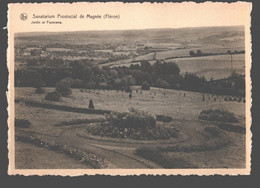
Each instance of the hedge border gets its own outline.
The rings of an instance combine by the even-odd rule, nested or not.
[[[62,153],[69,157],[74,159],[79,160],[85,164],[90,165],[95,169],[107,168],[108,166],[107,162],[102,158],[92,153],[88,152],[83,152],[78,149],[76,149],[66,145],[62,145],[58,144],[53,141],[47,142],[38,137],[29,136],[21,135],[16,135],[15,138],[16,141],[18,141],[33,144],[39,147],[46,148],[56,152]]]

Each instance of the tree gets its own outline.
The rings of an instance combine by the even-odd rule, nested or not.
[[[62,80],[56,84],[56,91],[62,95],[62,96],[66,97],[70,95],[72,93],[71,88],[71,83],[68,81],[70,80],[64,79]]]
[[[150,90],[150,86],[148,82],[146,81],[145,80],[142,84],[141,89],[144,90]]]
[[[134,86],[135,84],[135,78],[133,76],[129,75],[126,76],[125,76],[121,79],[121,83],[124,88],[131,87],[129,86]]]
[[[194,56],[195,54],[195,52],[191,50],[190,53],[189,51],[190,56]]]
[[[125,92],[132,93],[132,88],[131,90],[130,86],[128,86],[125,91]]]
[[[60,93],[56,92],[58,91],[52,91],[54,92],[50,92],[46,95],[45,100],[56,101],[57,102],[61,101],[61,97]]]
[[[163,80],[160,78],[158,80],[157,78],[156,85],[157,87],[164,88],[169,88],[170,86],[170,85],[167,81]]]
[[[89,102],[89,107],[90,109],[94,109],[94,107],[93,100],[91,98]]]
[[[197,50],[197,54],[198,56],[202,55],[202,54],[201,50]]]

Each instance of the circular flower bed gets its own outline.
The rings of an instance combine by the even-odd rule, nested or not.
[[[153,128],[142,129],[132,128],[127,128],[119,127],[111,125],[107,122],[105,123],[92,123],[90,124],[86,127],[87,131],[93,135],[108,137],[117,138],[128,138],[138,140],[153,140],[164,139],[168,139],[172,137],[176,138],[178,135],[178,131],[174,128],[172,127],[156,126]]]
[[[166,126],[161,125],[161,126],[156,125],[156,120],[154,117],[142,112],[132,109],[128,112],[122,113],[113,113],[106,116],[106,122],[100,123],[92,123],[86,126],[86,130],[93,135],[110,137],[115,138],[127,138],[139,140],[148,140],[167,139],[178,136],[177,131],[174,127]]]

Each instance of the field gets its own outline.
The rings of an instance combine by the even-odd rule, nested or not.
[[[234,71],[240,74],[245,74],[245,54],[236,54],[232,55],[233,70],[232,68],[231,70],[231,59],[230,55],[225,54],[223,55],[201,56],[202,57],[190,57],[178,58],[168,59],[164,61],[167,62],[174,62],[179,66],[180,70],[180,74],[185,74],[186,72],[191,73],[193,73],[199,76],[203,76],[208,80],[212,79],[210,78],[217,79],[226,78],[230,76],[233,71]],[[111,62],[106,64],[102,64],[102,66],[108,66],[108,65],[112,67],[119,66],[125,66],[129,67],[132,64],[140,64],[140,62],[137,62],[131,63],[132,60],[127,59],[125,60],[120,60],[115,62]],[[156,61],[152,60],[153,54],[149,54],[147,55],[136,58],[136,61],[146,59],[144,60],[149,60],[150,64],[156,63],[154,62]],[[161,53],[167,53],[165,52],[159,52],[157,58],[158,56],[158,58],[163,55],[159,55]],[[173,55],[169,55],[170,58]],[[166,57],[165,55],[164,58]]]
[[[148,112],[149,114],[156,115],[160,114],[170,116],[174,119],[171,123],[167,123],[167,126],[172,126],[179,130],[180,134],[178,138],[172,138],[168,140],[149,140],[143,141],[129,139],[111,138],[96,136],[87,133],[85,127],[89,125],[86,123],[76,124],[63,122],[73,122],[77,120],[106,118],[102,115],[68,112],[45,108],[29,106],[22,101],[16,103],[16,118],[28,119],[32,124],[30,128],[16,128],[16,134],[38,138],[45,142],[54,142],[60,145],[65,145],[85,152],[89,152],[98,156],[106,161],[106,168],[162,168],[161,164],[143,158],[135,154],[136,149],[143,146],[151,148],[158,146],[165,148],[169,147],[186,148],[191,149],[191,152],[176,151],[161,152],[166,159],[173,159],[181,161],[175,167],[172,163],[173,168],[234,168],[244,167],[245,158],[244,153],[245,148],[243,144],[245,139],[244,134],[227,131],[222,130],[219,138],[212,137],[212,135],[204,130],[207,127],[215,127],[214,122],[207,122],[198,120],[199,113],[204,109],[209,109],[222,108],[230,111],[236,114],[240,120],[238,124],[244,127],[245,107],[244,103],[232,102],[225,102],[222,96],[218,96],[214,103],[211,95],[206,95],[206,100],[202,102],[202,94],[191,92],[185,92],[185,97],[183,91],[171,90],[152,88],[151,91],[143,91],[142,94],[138,93],[133,93],[132,99],[128,99],[128,94],[120,92],[103,90],[87,90],[73,89],[72,97],[64,98],[62,102],[48,102],[44,100],[44,94],[35,94],[34,88],[16,88],[16,99],[28,100],[59,105],[87,108],[89,99],[93,100],[96,109],[103,109],[121,112],[126,110],[131,107]],[[25,160],[17,160],[17,168],[24,168],[29,159],[24,159],[28,149],[29,148],[16,141],[16,157]],[[36,168],[41,168],[40,160],[46,161],[38,154],[48,149],[35,149],[31,148],[35,153],[30,160],[32,161],[31,167]],[[58,155],[63,155],[59,161],[51,167],[45,164],[45,168],[63,168],[64,166],[62,162],[67,155],[60,153]],[[74,161],[64,168],[79,168],[85,165],[87,169],[91,166]],[[54,90],[54,88],[45,88],[46,92]],[[164,126],[163,122],[157,122],[158,125]],[[191,148],[203,148],[198,151]],[[221,143],[221,147],[215,143]],[[214,148],[212,149],[202,149],[204,148]],[[55,157],[55,154],[49,154]],[[39,164],[37,167],[37,160]]]
[[[232,55],[233,69],[231,69],[231,64],[230,55],[226,55],[208,56],[203,57],[183,58],[179,58],[171,60],[167,60],[170,62],[176,62],[179,67],[181,71],[181,74],[185,74],[185,72],[193,73],[200,76],[204,76],[207,80],[214,79],[218,79],[225,78],[231,75],[232,71],[235,71],[240,74],[245,74],[245,55],[243,54],[235,54],[237,55]]]

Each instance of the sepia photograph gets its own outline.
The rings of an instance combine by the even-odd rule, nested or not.
[[[251,60],[250,13],[252,4],[243,2],[231,3],[152,3],[116,3],[73,3],[9,4],[8,19],[8,66],[10,74],[8,99],[9,103],[9,138],[8,142],[9,156],[9,174],[34,175],[70,175],[75,176],[87,174],[128,175],[152,174],[181,175],[212,175],[216,174],[229,175],[250,174],[251,130],[251,80],[250,76]]]

